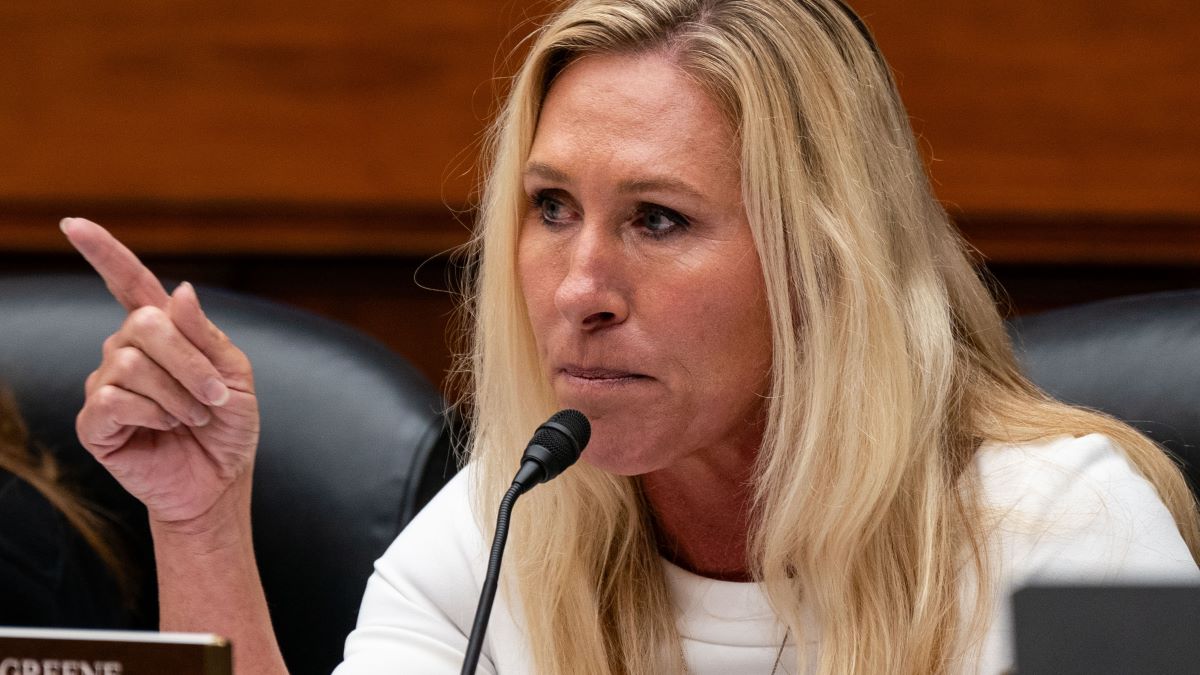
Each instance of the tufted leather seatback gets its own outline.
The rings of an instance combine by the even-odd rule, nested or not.
[[[198,292],[206,312],[252,360],[262,415],[262,433],[254,477],[253,516],[256,551],[272,617],[285,658],[294,674],[327,673],[340,661],[345,636],[353,627],[371,565],[419,508],[453,473],[441,399],[435,388],[406,362],[380,344],[347,327],[300,310],[235,293],[202,288]],[[150,629],[156,624],[152,561],[144,510],[110,478],[77,443],[73,421],[83,401],[83,381],[99,362],[102,341],[122,323],[125,313],[96,277],[71,275],[0,277],[0,379],[12,386],[35,439],[50,449],[84,489],[87,496],[121,521],[132,555],[131,568],[142,572],[141,624]]]

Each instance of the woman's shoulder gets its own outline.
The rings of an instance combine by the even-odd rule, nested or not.
[[[413,519],[375,565],[375,571],[367,583],[357,627],[346,641],[345,661],[336,673],[382,672],[403,663],[406,672],[454,672],[460,667],[487,561],[483,534],[472,510],[472,473],[468,467],[451,480]],[[486,648],[480,671],[495,672]],[[498,598],[497,607],[503,607],[503,600]]]
[[[1079,437],[1062,436],[1021,444],[988,443],[981,447],[976,459],[983,515],[993,535],[993,543],[1019,576],[1049,580],[1107,581],[1133,577],[1148,581],[1200,581],[1200,576],[1173,519],[1152,484],[1141,475],[1118,445],[1104,435],[1093,434]]]
[[[1064,435],[1023,443],[988,442],[982,445],[976,457],[976,465],[986,501],[994,505],[1013,504],[1045,507],[1061,501],[1064,490],[1088,494],[1097,499],[1113,488],[1141,490],[1137,488],[1150,486],[1132,466],[1123,451],[1108,437],[1099,433],[1076,437]]]
[[[474,513],[472,495],[472,470],[467,467],[450,480],[404,529],[377,563],[377,571],[385,572],[389,566],[401,565],[409,567],[422,557],[437,558],[443,571],[445,565],[474,564],[479,556],[483,543],[483,536]]]
[[[442,615],[453,615],[456,622],[470,620],[472,593],[465,589],[481,587],[486,560],[485,542],[472,506],[472,473],[468,467],[460,472],[418,513],[377,561],[364,603],[364,612],[375,599],[390,598],[389,602],[400,600],[422,610]]]

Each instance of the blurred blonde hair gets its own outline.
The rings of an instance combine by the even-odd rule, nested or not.
[[[969,261],[966,248],[931,192],[906,116],[885,63],[856,16],[837,0],[583,0],[567,6],[539,31],[492,131],[488,151],[490,165],[472,251],[478,256],[466,310],[473,342],[461,370],[471,375],[472,455],[479,514],[492,514],[514,473],[526,436],[555,409],[554,395],[543,375],[516,275],[516,241],[525,203],[521,178],[544,98],[557,73],[586,54],[659,54],[689,73],[721,105],[739,134],[744,202],[762,265],[772,320],[773,365],[767,428],[756,466],[754,526],[748,554],[753,573],[795,639],[820,638],[818,673],[944,673],[956,667],[971,637],[984,629],[985,602],[962,617],[960,595],[973,567],[979,596],[986,597],[985,525],[968,467],[983,440],[1018,442],[1062,434],[1104,433],[1120,444],[1168,504],[1194,557],[1200,549],[1196,506],[1177,467],[1154,444],[1120,422],[1050,400],[1020,374],[994,302]],[[607,475],[583,463],[559,479],[528,494],[515,514],[508,572],[540,674],[682,672],[679,638],[652,527],[635,479]],[[802,605],[817,617],[820,636],[802,636]]]

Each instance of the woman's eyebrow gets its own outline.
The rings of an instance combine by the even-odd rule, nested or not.
[[[617,184],[618,191],[624,193],[636,193],[658,191],[680,193],[700,200],[704,199],[704,194],[687,182],[673,177],[664,176],[624,180]],[[525,178],[535,177],[555,183],[568,184],[573,182],[567,173],[543,162],[531,161],[526,166],[524,173]]]
[[[662,192],[676,192],[700,200],[704,200],[704,194],[683,180],[670,177],[656,177],[623,181],[618,184],[618,190],[623,193],[636,193],[657,191]]]
[[[525,178],[534,177],[557,183],[570,183],[571,181],[568,175],[564,172],[548,164],[542,162],[532,161],[526,165],[524,173]]]

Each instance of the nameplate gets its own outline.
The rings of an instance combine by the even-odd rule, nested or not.
[[[0,627],[0,675],[164,675],[232,675],[230,643],[222,638],[211,634],[59,629],[44,629]]]

